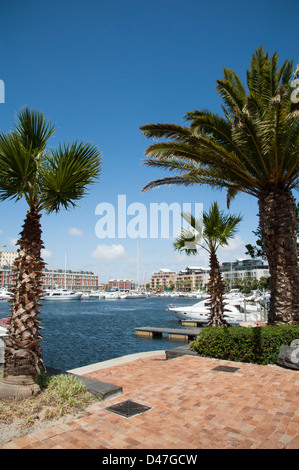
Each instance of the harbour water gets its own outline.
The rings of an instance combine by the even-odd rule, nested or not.
[[[159,297],[151,298],[139,299],[122,299],[108,300],[104,299],[71,301],[45,301],[40,308],[42,322],[41,322],[43,338],[41,344],[43,361],[47,367],[52,367],[64,370],[68,370],[119,357],[130,354],[154,350],[166,350],[183,344],[168,339],[168,337],[149,339],[135,336],[135,328],[148,326],[152,327],[175,328],[182,328],[180,323],[167,309],[167,305],[171,304],[192,305],[201,299]],[[0,319],[8,316],[10,305],[7,301],[1,301],[0,306]]]

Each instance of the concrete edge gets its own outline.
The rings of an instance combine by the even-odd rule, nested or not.
[[[128,355],[97,363],[66,371],[69,373],[76,375],[82,375],[87,374],[92,372],[130,362],[147,357],[156,356],[163,354],[165,354],[165,350],[160,350],[156,351],[153,351],[137,353]]]
[[[80,381],[85,387],[88,391],[99,398],[104,401],[104,400],[112,398],[121,394],[123,390],[121,386],[116,385],[100,381],[99,380],[86,377],[66,371],[61,370],[50,367],[46,367],[47,375],[51,376],[56,375],[64,375],[73,376]]]
[[[199,357],[201,356],[196,352],[190,349],[190,344],[181,346],[171,349],[165,351],[166,357],[167,360],[175,358],[181,356],[185,355],[189,355]]]
[[[67,373],[68,375],[72,375],[82,382],[83,384],[89,392],[98,397],[102,400],[110,399],[116,396],[121,395],[123,391],[122,387],[112,384],[89,378],[68,372]]]

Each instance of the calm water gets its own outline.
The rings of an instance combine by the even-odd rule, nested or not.
[[[160,298],[133,299],[66,301],[57,302],[46,301],[40,308],[42,321],[41,326],[46,329],[42,330],[43,337],[41,345],[43,353],[42,357],[46,366],[67,370],[111,359],[129,354],[154,350],[164,350],[173,348],[183,344],[168,340],[168,336],[152,339],[142,338],[135,336],[135,328],[147,326],[154,327],[162,327],[181,328],[180,322],[166,309],[169,304],[192,305],[201,299],[165,298]],[[6,302],[0,302],[0,318],[7,317],[10,305]]]

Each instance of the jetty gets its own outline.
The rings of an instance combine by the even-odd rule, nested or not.
[[[136,336],[144,337],[146,338],[163,337],[163,335],[168,335],[169,340],[190,342],[188,341],[193,340],[200,334],[200,330],[195,328],[191,329],[179,329],[151,327],[139,327],[135,328],[135,332]]]
[[[182,326],[197,327],[201,327],[205,326],[207,322],[203,322],[202,320],[181,320],[181,324]]]

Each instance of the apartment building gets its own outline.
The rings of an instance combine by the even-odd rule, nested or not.
[[[196,267],[188,266],[177,273],[168,269],[161,269],[152,275],[150,282],[150,287],[152,290],[163,289],[167,289],[173,286],[180,291],[193,291],[200,290],[208,284],[210,276],[210,268],[206,267]],[[270,275],[268,265],[264,264],[262,260],[256,259],[238,259],[233,262],[223,262],[220,268],[221,275],[223,280],[233,283],[239,279],[251,278],[258,280],[262,277],[269,277]]]
[[[194,291],[202,289],[209,281],[209,275],[210,269],[203,267],[187,267],[183,270],[179,271],[176,280],[176,284],[179,289],[183,291]]]
[[[150,283],[150,287],[152,290],[165,289],[173,287],[175,285],[177,276],[175,272],[168,269],[160,269],[158,272],[154,273],[151,277]]]
[[[42,280],[44,289],[50,289],[56,287],[56,286],[69,289],[76,291],[98,290],[98,276],[90,271],[81,271],[65,270],[61,269],[55,270],[47,269],[47,268],[43,270]]]
[[[61,269],[55,270],[44,269],[42,275],[43,289],[51,289],[56,287],[72,289],[78,291],[98,290],[98,276],[89,271],[65,271]],[[11,288],[15,283],[15,277],[16,273],[13,266],[2,266],[0,269],[0,286]]]
[[[264,264],[262,260],[256,259],[245,259],[238,259],[233,262],[223,262],[220,268],[221,275],[223,280],[233,283],[240,279],[251,278],[255,280],[260,280],[261,277],[270,277],[269,269],[268,265]]]
[[[136,286],[134,281],[133,280],[121,279],[112,279],[114,280],[109,280],[108,284],[109,290],[122,291],[127,291],[134,290]]]

